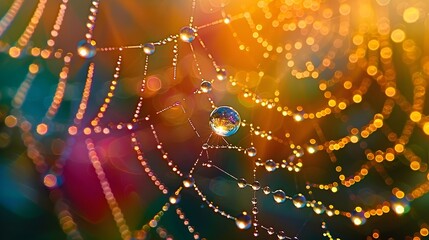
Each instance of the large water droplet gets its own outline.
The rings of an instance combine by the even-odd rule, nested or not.
[[[210,117],[209,123],[212,129],[217,135],[224,136],[230,136],[237,132],[240,126],[241,120],[241,119],[237,111],[232,108],[228,106],[220,106],[215,109],[211,112]]]
[[[354,225],[358,226],[362,225],[366,223],[366,219],[363,212],[356,212],[350,217],[352,218],[350,218]]]

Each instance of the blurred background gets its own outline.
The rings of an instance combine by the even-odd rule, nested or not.
[[[151,124],[169,157],[184,174],[188,173],[197,159],[207,161],[206,153],[199,157],[202,146],[213,132],[208,123],[212,107],[208,95],[216,106],[232,106],[248,124],[226,139],[230,144],[246,149],[253,143],[258,152],[253,159],[241,151],[214,148],[225,143],[219,135],[210,137],[208,154],[213,163],[234,176],[252,182],[254,165],[260,161],[256,176],[262,187],[270,186],[271,190],[282,189],[289,197],[301,192],[309,201],[321,201],[328,211],[318,216],[311,207],[298,209],[289,201],[279,204],[261,190],[257,191],[259,224],[277,229],[273,236],[263,229],[259,229],[260,239],[276,239],[280,229],[288,236],[303,239],[426,239],[429,233],[429,176],[428,172],[429,124],[426,89],[429,73],[429,3],[423,0],[407,1],[392,0],[336,1],[296,0],[266,1],[197,0],[193,12],[191,0],[125,1],[109,0],[93,1],[1,0],[0,5],[0,203],[1,239],[121,239],[120,233],[88,155],[86,139],[92,138],[107,180],[134,239],[248,239],[253,237],[253,229],[239,230],[234,222],[214,212],[192,188],[182,189],[180,202],[164,213],[158,214],[169,199],[150,180],[137,157],[130,140],[132,132],[138,136],[142,152],[153,172],[172,193],[181,186],[183,178],[175,175],[162,156],[152,133]],[[236,180],[216,169],[199,166],[194,173],[195,183],[205,196],[223,211],[235,216],[244,211],[252,213],[252,188],[238,188]],[[109,128],[132,120],[139,97],[143,97],[141,115],[151,117],[131,131],[112,131],[108,134],[85,134],[83,130],[90,126],[109,92],[119,53],[122,57],[117,87],[100,125]],[[177,67],[174,71],[174,41],[156,47],[149,60],[144,94],[140,92],[147,55],[139,47],[120,51],[116,48],[155,42],[178,34],[181,28],[189,25],[191,16],[199,37],[191,44],[178,40]],[[96,19],[92,37],[98,49],[94,58],[81,58],[75,50],[88,31],[88,15]],[[89,68],[94,63],[94,75],[84,117],[78,126],[74,117],[81,104]],[[194,94],[203,79],[213,82],[210,94]],[[290,171],[280,166],[291,157],[303,165]],[[227,80],[218,81],[213,61],[227,72]],[[271,173],[263,165],[269,158],[278,163],[278,169]],[[184,212],[192,229],[175,213],[178,207]],[[366,223],[354,225],[357,211]],[[73,124],[77,125],[77,134],[69,130]],[[250,122],[256,131],[250,131]]]

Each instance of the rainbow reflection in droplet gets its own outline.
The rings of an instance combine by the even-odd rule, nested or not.
[[[238,131],[239,128],[241,123],[241,119],[240,116],[237,111],[232,108],[228,106],[220,106],[212,111],[210,115],[210,118],[209,123],[213,131],[218,135],[226,137],[226,136],[230,136],[234,134]]]
[[[196,35],[196,30],[193,28],[189,26],[184,26],[186,27],[181,28],[180,33],[179,35],[181,40],[184,42],[190,43],[195,39]]]

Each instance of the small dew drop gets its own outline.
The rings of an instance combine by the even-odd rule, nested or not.
[[[238,130],[240,126],[241,120],[240,116],[236,110],[228,106],[220,106],[213,110],[210,115],[209,122],[210,125],[212,129],[217,135],[224,136],[230,136],[236,133]]]
[[[253,207],[252,210],[253,215],[254,214],[258,214],[259,211],[257,207]]]
[[[252,189],[256,191],[257,190],[259,190],[261,186],[259,182],[257,181],[256,181],[252,183]]]
[[[263,191],[265,195],[267,195],[271,193],[271,190],[269,186],[267,186],[263,188]]]
[[[366,219],[363,212],[355,212],[351,217],[350,219],[353,223],[354,225],[358,226],[362,225],[366,223]]]
[[[202,81],[201,86],[200,84],[200,89],[203,93],[207,93],[211,92],[212,88],[212,86],[211,82],[207,81]]]
[[[247,182],[244,178],[240,178],[239,180],[238,178],[237,184],[239,188],[243,188],[246,187],[247,183]]]
[[[286,195],[284,191],[282,190],[277,190],[273,192],[273,197],[276,203],[283,203],[285,201],[286,197]]]
[[[324,206],[322,202],[318,201],[319,202],[314,203],[313,210],[315,213],[320,215],[321,214],[322,214],[326,211],[326,207]]]
[[[196,35],[196,30],[193,28],[189,26],[184,26],[186,27],[181,28],[180,33],[180,39],[184,42],[190,43],[195,39]]]
[[[292,200],[294,205],[295,205],[296,208],[302,208],[306,206],[306,201],[307,203],[305,196],[300,193],[298,194],[297,194],[293,196],[293,200]]]
[[[252,147],[247,148],[245,151],[245,152],[249,157],[253,157],[256,156],[257,152],[256,148],[252,146]]]
[[[252,222],[251,220],[251,216],[248,215],[247,212],[244,212],[237,216],[235,221],[236,225],[239,229],[246,229],[250,228]]]
[[[143,45],[143,52],[148,55],[152,55],[155,51],[155,45],[152,43],[147,43]]]
[[[272,172],[276,170],[277,166],[275,162],[271,159],[270,159],[266,161],[265,164],[265,168],[268,172]]]

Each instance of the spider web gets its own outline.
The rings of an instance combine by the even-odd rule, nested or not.
[[[428,36],[427,2],[403,3],[396,1],[247,1],[160,1],[156,3],[133,1],[94,1],[86,3],[13,0],[0,3],[0,23],[2,131],[1,135],[3,181],[8,190],[20,183],[37,191],[37,197],[29,197],[29,190],[11,190],[11,195],[2,192],[4,215],[16,222],[25,210],[24,204],[13,205],[14,194],[21,194],[35,202],[42,197],[41,208],[56,214],[61,229],[69,239],[239,239],[251,238],[274,239],[350,239],[405,238],[420,239],[428,236],[426,194],[429,190],[427,166],[427,138],[429,127],[425,104],[429,62],[426,40]],[[230,136],[222,136],[209,125],[210,114],[221,106],[230,106],[242,117],[238,131]],[[22,227],[4,225],[7,239],[29,237],[18,231]],[[35,171],[29,173],[28,161],[33,163]],[[40,227],[29,227],[34,232],[40,232]],[[48,212],[41,220],[52,219]],[[231,122],[221,123],[222,130]]]

